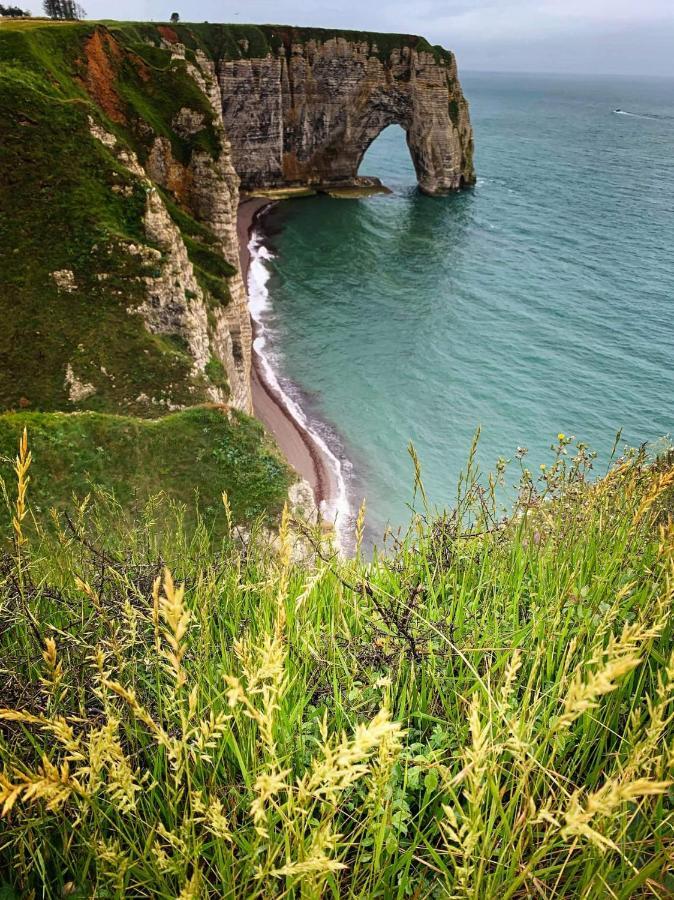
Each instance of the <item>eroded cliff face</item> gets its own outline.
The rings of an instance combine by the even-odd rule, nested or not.
[[[240,185],[247,191],[303,185],[326,188],[359,185],[358,168],[366,149],[382,130],[394,122],[403,126],[421,190],[437,195],[473,184],[472,129],[453,54],[412,37],[389,36],[387,46],[380,46],[386,36],[357,38],[323,32],[261,27],[262,45],[241,37],[233,46],[188,46],[194,33],[159,26],[159,46],[184,68],[209,104],[212,117],[206,122],[204,112],[187,106],[179,109],[170,122],[173,133],[190,142],[207,128],[216,145],[203,150],[197,141],[186,158],[178,158],[169,135],[154,134],[141,171],[150,186],[159,185],[218,239],[218,251],[232,268],[228,281],[229,303],[211,305],[197,277],[182,235],[156,191],[149,190],[145,229],[151,244],[161,249],[161,275],[147,279],[147,300],[136,309],[152,332],[180,335],[194,360],[193,374],[206,376],[213,356],[226,368],[229,404],[248,412],[252,411],[250,372],[252,335],[239,259],[236,220]],[[214,401],[223,399],[216,385],[208,389]],[[219,32],[205,32],[209,41]]]
[[[239,197],[239,179],[232,164],[230,148],[223,126],[221,101],[213,61],[199,50],[187,61],[183,45],[162,41],[162,45],[170,52],[171,65],[191,78],[209,105],[209,113],[189,106],[180,107],[170,119],[170,135],[156,133],[145,121],[134,125],[143,134],[147,148],[143,162],[114,136],[90,118],[91,134],[103,143],[141,185],[146,195],[144,229],[148,244],[127,244],[127,252],[140,258],[153,273],[142,276],[145,289],[142,303],[128,306],[127,313],[141,317],[150,333],[176,337],[192,358],[191,377],[202,382],[208,398],[252,414],[250,375],[251,353],[251,327],[244,284],[240,273],[236,222]],[[189,234],[183,232],[170,213],[165,200],[158,187],[216,239],[208,251],[221,257],[227,268],[227,303],[215,302],[188,250]],[[92,39],[106,44],[103,60],[120,52],[108,36],[97,31]],[[91,53],[87,61],[87,87],[101,102],[102,93],[92,75]],[[210,377],[214,360],[225,369],[227,385],[215,384]],[[172,136],[191,145],[188,153],[177,154]],[[129,121],[120,104],[115,104],[113,120]],[[172,410],[181,406],[168,397],[162,402]],[[200,146],[200,136],[209,136],[204,147]]]
[[[381,50],[375,36],[360,41],[322,32],[319,37],[299,29],[276,32],[269,28],[270,49],[263,58],[217,59],[215,64],[222,98],[223,121],[232,149],[232,159],[244,190],[301,185],[324,186],[358,184],[357,170],[368,146],[387,125],[398,124],[405,130],[420,189],[429,194],[445,193],[474,183],[473,140],[467,104],[460,87],[454,55],[439,48],[417,49],[420,39],[400,37],[401,45]]]
[[[187,62],[187,71],[208,100],[215,116],[214,131],[217,143],[216,153],[194,150],[186,166],[173,157],[170,141],[162,137],[156,138],[146,164],[148,174],[153,181],[171,191],[186,205],[198,221],[203,222],[219,240],[218,250],[233,269],[228,281],[230,301],[226,307],[217,307],[212,310],[210,343],[213,351],[225,367],[230,389],[230,404],[252,414],[252,404],[250,376],[252,333],[245,286],[241,275],[237,231],[237,212],[239,200],[239,179],[232,162],[230,145],[224,129],[221,104],[214,64],[202,51],[196,51],[193,62]],[[203,118],[190,109],[183,109],[173,123],[173,127],[184,136],[193,135],[203,128]],[[176,59],[185,59],[185,47],[164,42]],[[191,294],[192,290],[189,286],[186,293]]]

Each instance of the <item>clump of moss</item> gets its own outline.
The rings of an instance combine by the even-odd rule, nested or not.
[[[223,364],[219,358],[211,356],[206,366],[206,372],[210,380],[215,386],[227,386],[227,376]]]

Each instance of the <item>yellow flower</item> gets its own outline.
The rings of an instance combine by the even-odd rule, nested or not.
[[[560,432],[557,436],[558,440],[558,441],[562,442],[566,439],[566,435],[565,434]]]

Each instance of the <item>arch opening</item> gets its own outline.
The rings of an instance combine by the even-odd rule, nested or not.
[[[417,174],[409,148],[405,129],[397,123],[391,123],[383,128],[373,139],[362,155],[357,171],[357,177],[377,178],[386,186],[391,187],[400,185],[408,186],[417,185]]]

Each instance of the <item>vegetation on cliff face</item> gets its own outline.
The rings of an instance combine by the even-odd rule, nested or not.
[[[186,166],[197,150],[216,158],[220,148],[211,105],[187,71],[185,61],[171,59],[171,51],[143,44],[133,31],[112,33],[96,24],[25,21],[0,26],[0,315],[0,410],[36,411],[35,415],[0,414],[0,453],[10,454],[19,426],[29,420],[42,461],[35,499],[41,507],[62,506],[93,482],[113,491],[127,512],[162,486],[172,498],[192,503],[192,490],[199,487],[203,510],[219,508],[222,489],[229,491],[236,520],[251,522],[264,513],[276,514],[289,482],[289,470],[270,452],[258,426],[236,415],[231,424],[221,412],[199,409],[151,422],[177,408],[192,407],[209,400],[214,385],[227,397],[228,383],[223,363],[212,354],[202,373],[195,373],[193,356],[179,334],[152,333],[137,310],[146,299],[146,279],[157,278],[164,259],[135,249],[154,246],[145,226],[148,187],[128,168],[132,153],[144,165],[157,137],[168,139],[176,163]],[[217,236],[195,214],[179,183],[174,191],[157,188],[184,242],[211,316],[230,302],[228,280],[236,270],[222,255]],[[176,117],[186,108],[201,118],[200,129],[176,129]],[[114,150],[92,134],[92,124],[117,140]],[[64,414],[86,410],[97,414],[69,417]]]
[[[450,64],[454,58],[452,53],[438,45],[432,45],[424,38],[416,35],[279,25],[228,24],[208,23],[172,23],[168,25],[155,25],[147,23],[117,23],[109,22],[109,26],[116,34],[118,30],[128,36],[158,45],[163,41],[170,43],[179,42],[192,52],[198,49],[208,54],[211,58],[228,60],[262,58],[269,54],[278,54],[282,49],[290,52],[292,43],[305,44],[311,41],[321,43],[338,38],[354,43],[366,43],[372,53],[386,63],[394,50],[409,48],[433,54],[436,60]]]
[[[127,312],[144,300],[144,277],[156,274],[156,265],[128,251],[129,244],[149,243],[144,231],[145,191],[113,153],[91,134],[89,116],[145,161],[151,139],[158,134],[170,136],[175,155],[184,159],[197,145],[211,147],[215,140],[207,127],[188,140],[171,128],[172,119],[183,106],[213,118],[207,100],[184,70],[184,63],[170,63],[169,51],[158,51],[153,68],[134,52],[124,49],[96,26],[85,24],[41,24],[27,22],[0,28],[0,128],[4,137],[0,149],[0,237],[4,258],[0,271],[0,306],[5,324],[0,341],[0,406],[50,410],[71,408],[158,415],[165,403],[189,405],[208,399],[206,380],[191,374],[191,358],[166,336],[148,332],[141,317]],[[188,247],[205,285],[213,281],[219,294],[214,303],[226,302],[230,266],[210,249],[216,238],[175,199],[174,212],[178,226],[188,234]],[[95,392],[72,403],[64,374],[69,363],[80,382],[95,386]],[[59,272],[72,272],[72,283],[58,283]]]
[[[587,481],[591,457],[561,435],[551,463],[536,483],[524,469],[519,504],[509,520],[496,517],[494,482],[480,483],[471,464],[461,483],[455,512],[438,517],[422,502],[407,535],[371,562],[334,560],[321,545],[312,560],[293,564],[290,550],[299,525],[283,520],[278,551],[228,533],[215,541],[202,526],[188,539],[176,514],[159,502],[129,529],[91,503],[57,534],[28,533],[31,506],[30,461],[24,446],[17,461],[18,484],[8,482],[7,549],[0,571],[0,655],[4,688],[0,724],[0,870],[5,896],[86,897],[464,897],[664,898],[672,895],[674,731],[674,532],[671,521],[673,470],[670,464],[648,465],[642,453],[626,454],[599,483]]]

